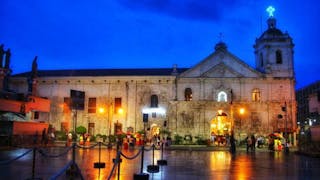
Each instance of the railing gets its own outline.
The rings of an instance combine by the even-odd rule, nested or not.
[[[94,167],[99,169],[105,167],[105,163],[101,162],[101,146],[105,146],[109,148],[112,147],[110,144],[106,144],[102,142],[97,143],[89,146],[85,146],[79,145],[73,142],[72,146],[64,148],[61,153],[57,154],[50,154],[46,148],[38,147],[34,147],[27,150],[23,153],[15,158],[3,161],[0,161],[0,165],[8,165],[17,160],[27,155],[31,152],[33,152],[31,176],[33,176],[28,179],[36,179],[36,153],[39,153],[42,157],[47,158],[62,158],[67,155],[72,150],[72,159],[60,169],[52,175],[49,179],[52,180],[59,178],[61,175],[66,174],[70,179],[77,177],[84,180],[83,174],[82,176],[81,170],[76,162],[76,149],[90,149],[95,148],[97,145],[99,149],[99,162],[94,163]],[[167,165],[166,160],[158,160],[158,165],[155,165],[154,158],[155,160],[154,153],[155,150],[161,150],[161,158],[163,158],[163,143],[160,149],[157,149],[155,145],[153,145],[147,149],[143,144],[139,149],[137,153],[132,156],[129,156],[122,152],[118,143],[117,142],[116,149],[117,151],[116,156],[113,160],[113,165],[107,179],[110,179],[114,175],[116,168],[118,173],[117,175],[117,179],[121,178],[120,177],[121,166],[120,165],[122,161],[121,157],[122,157],[128,160],[133,160],[137,158],[141,155],[141,162],[140,173],[134,174],[134,179],[149,179],[149,174],[143,172],[144,152],[152,150],[152,165],[147,165],[147,172],[151,173],[155,173],[159,172],[159,165]],[[165,163],[162,162],[165,161]]]

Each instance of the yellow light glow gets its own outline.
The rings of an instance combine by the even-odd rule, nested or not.
[[[245,110],[244,108],[240,108],[239,111],[239,112],[241,115],[244,114]]]
[[[118,111],[119,114],[123,114],[123,112],[124,112],[122,108],[119,108]]]
[[[98,109],[99,113],[101,113],[101,114],[105,112],[105,109],[101,107]]]

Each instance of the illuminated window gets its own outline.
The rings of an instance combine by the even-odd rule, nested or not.
[[[88,113],[96,113],[96,98],[89,98],[88,105]]]
[[[63,112],[64,113],[70,113],[71,99],[70,97],[64,97]]]
[[[122,105],[121,101],[123,100],[120,98],[115,98],[114,110],[114,114],[115,112],[116,114],[120,111],[118,110],[121,109]]]
[[[218,93],[218,96],[217,101],[220,102],[227,102],[227,94],[223,91],[222,91]]]
[[[256,102],[260,101],[261,95],[260,90],[258,88],[254,88],[256,89],[253,89],[252,94],[252,101]]]
[[[282,54],[280,50],[277,50],[276,53],[276,64],[282,64]]]
[[[151,106],[149,107],[153,108],[157,108],[158,106],[158,96],[156,95],[152,95],[151,98]]]
[[[191,101],[192,99],[192,89],[190,88],[186,88],[185,91],[185,101]]]

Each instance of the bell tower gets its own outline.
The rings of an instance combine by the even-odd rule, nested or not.
[[[294,78],[294,74],[293,53],[294,53],[293,49],[294,45],[292,39],[287,32],[283,33],[281,30],[277,29],[276,23],[276,19],[273,14],[275,10],[273,7],[269,6],[266,11],[269,13],[269,17],[267,21],[268,28],[260,37],[256,39],[254,46],[255,52],[255,59],[256,69],[270,77],[283,77]]]

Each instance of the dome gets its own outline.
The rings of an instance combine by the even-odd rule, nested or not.
[[[283,38],[285,34],[280,30],[276,28],[276,19],[274,17],[270,17],[267,21],[268,27],[268,29],[264,32],[263,33],[260,37],[259,39],[266,39],[279,38]]]
[[[215,45],[215,49],[216,51],[219,50],[226,50],[227,49],[227,45],[223,42],[221,41]]]

